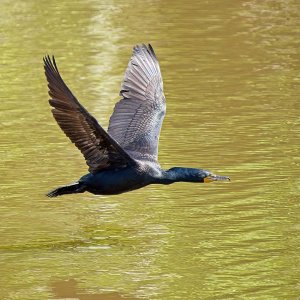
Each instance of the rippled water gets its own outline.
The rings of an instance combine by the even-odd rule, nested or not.
[[[176,1],[7,1],[0,3],[1,79],[1,216],[0,225],[1,299],[170,299],[300,299],[300,218],[299,139],[300,85],[299,68],[300,4],[298,0]],[[170,186],[152,186],[119,196],[101,197],[89,194],[69,195],[55,199],[47,199],[44,194],[54,187],[74,181],[86,172],[87,168],[81,155],[60,130],[51,116],[41,58],[47,53],[55,55],[62,74],[71,89],[103,126],[107,126],[133,45],[141,42],[151,42],[160,60],[168,106],[160,143],[160,162],[165,169],[174,166],[200,167],[232,177],[231,184],[178,184]]]

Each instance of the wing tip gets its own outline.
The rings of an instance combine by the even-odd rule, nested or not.
[[[55,72],[59,73],[58,68],[56,64],[55,56],[53,54],[51,59],[51,56],[47,53],[43,58],[44,66],[45,70],[49,69],[53,71],[57,71]]]
[[[144,50],[146,51],[157,60],[157,57],[153,48],[151,44],[149,42],[147,46],[145,43],[140,43],[142,44],[136,44],[133,48],[133,54],[138,54],[142,51]]]
[[[149,42],[148,47],[152,55],[157,59],[155,52],[151,44]]]

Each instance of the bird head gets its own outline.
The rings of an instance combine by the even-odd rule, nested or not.
[[[167,172],[168,176],[173,182],[177,181],[192,182],[196,182],[207,183],[217,181],[230,181],[230,178],[226,176],[222,176],[213,174],[209,171],[201,169],[191,168],[187,168],[176,167],[169,169]]]

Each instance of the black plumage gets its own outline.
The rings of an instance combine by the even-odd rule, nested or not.
[[[121,99],[116,105],[110,120],[107,133],[79,102],[64,82],[58,70],[54,57],[44,56],[44,67],[49,89],[50,103],[53,115],[59,125],[64,132],[82,153],[89,168],[89,173],[73,184],[58,188],[48,194],[49,197],[72,193],[80,193],[86,191],[96,194],[116,194],[140,188],[150,184],[168,184],[179,181],[194,182],[207,182],[217,180],[228,180],[228,177],[214,175],[207,171],[201,169],[183,168],[173,168],[169,170],[162,170],[158,162],[158,144],[161,127],[166,109],[166,103],[163,91],[163,83],[157,58],[151,45],[147,46],[143,44],[134,47],[132,56],[125,73],[125,77],[120,92]]]

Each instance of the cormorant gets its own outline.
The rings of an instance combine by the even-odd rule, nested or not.
[[[122,99],[115,105],[114,112],[110,118],[108,130],[104,130],[97,121],[79,102],[64,82],[57,67],[54,56],[50,59],[49,55],[43,58],[45,72],[48,83],[50,98],[49,102],[52,107],[52,113],[58,124],[64,132],[82,153],[89,168],[89,173],[80,178],[77,182],[56,189],[48,193],[47,196],[54,197],[65,194],[80,193],[87,191],[94,194],[107,195],[118,194],[141,188],[150,184],[170,184],[176,182],[208,182],[220,180],[230,180],[229,177],[215,175],[204,169],[174,167],[168,170],[163,170],[158,163],[158,144],[161,127],[166,109],[166,103],[163,91],[163,83],[158,61],[152,46],[143,44],[134,46],[132,56],[126,69],[124,81],[121,87],[120,95]]]

